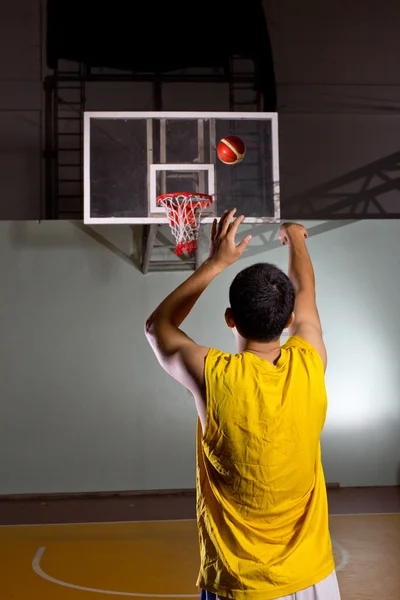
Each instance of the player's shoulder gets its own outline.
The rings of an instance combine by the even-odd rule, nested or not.
[[[316,361],[318,365],[324,365],[320,355],[318,351],[310,342],[299,336],[290,336],[282,348],[290,352],[294,355],[299,354],[304,358],[308,359],[311,361]]]
[[[208,350],[207,355],[207,359],[217,360],[222,359],[229,360],[234,359],[236,355],[234,354],[229,353],[213,347],[209,347]]]
[[[316,350],[312,344],[305,339],[300,336],[296,335],[291,335],[287,340],[283,346],[283,347],[288,348],[295,348],[302,349],[310,351],[316,351]]]
[[[226,369],[226,368],[231,367],[235,364],[240,362],[242,358],[242,354],[235,354],[223,351],[216,348],[210,347],[208,350],[206,357],[206,363]]]

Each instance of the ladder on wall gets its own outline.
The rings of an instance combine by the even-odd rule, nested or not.
[[[46,173],[48,193],[47,211],[49,219],[81,219],[83,215],[83,115],[85,108],[85,81],[86,71],[84,66],[78,63],[69,63],[65,66],[61,61],[53,76],[46,79],[45,86],[47,102],[51,104],[51,110],[52,122],[47,122],[47,138]]]
[[[262,110],[263,102],[263,95],[255,88],[257,65],[253,57],[249,56],[239,56],[235,55],[230,58],[229,67],[229,98],[230,110],[233,112],[258,112]],[[242,81],[242,76],[253,75],[252,81]]]

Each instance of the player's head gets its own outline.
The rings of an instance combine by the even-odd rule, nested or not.
[[[287,275],[274,265],[267,263],[257,263],[243,270],[237,274],[230,287],[229,293],[230,307],[226,313],[226,319],[229,327],[236,327],[238,333],[245,339],[266,343],[279,339],[283,331],[292,322],[295,299],[295,294],[293,286]]]

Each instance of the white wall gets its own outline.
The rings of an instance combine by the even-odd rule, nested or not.
[[[3,342],[0,353],[0,494],[22,493],[190,488],[194,486],[195,412],[193,398],[160,369],[143,336],[143,324],[151,309],[182,280],[184,274],[151,274],[144,276],[69,223],[5,223],[0,223],[0,270],[2,281],[0,300],[0,327]],[[315,263],[320,308],[329,355],[327,380],[330,408],[322,443],[327,480],[345,485],[396,485],[400,458],[400,379],[397,367],[400,333],[398,316],[400,236],[400,222],[362,222],[310,223],[309,247]],[[187,332],[200,342],[233,351],[233,339],[223,320],[229,283],[238,270],[255,261],[269,261],[285,268],[287,252],[271,235],[277,228],[260,226],[244,259],[220,276],[201,299],[186,324]],[[129,237],[119,239],[121,247],[129,248]],[[116,230],[115,237],[128,231]]]

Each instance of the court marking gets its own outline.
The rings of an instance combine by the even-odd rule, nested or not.
[[[40,547],[37,551],[32,562],[32,568],[35,573],[42,578],[54,584],[76,590],[107,595],[114,595],[127,597],[160,598],[198,598],[199,594],[162,594],[140,593],[106,590],[81,586],[54,578],[43,570],[40,563],[43,556],[46,550],[46,547]],[[337,541],[332,539],[332,545],[336,547],[341,553],[341,561],[336,568],[336,572],[343,571],[350,561],[350,553],[342,546]]]
[[[77,585],[57,579],[43,571],[40,564],[41,560],[46,549],[46,547],[39,548],[32,561],[32,568],[34,572],[42,578],[54,584],[76,590],[107,595],[112,595],[128,597],[166,598],[198,598],[200,594],[163,594],[139,593],[116,591],[106,590],[86,587]]]
[[[350,553],[340,544],[335,540],[331,538],[332,545],[335,547],[340,551],[341,555],[341,561],[338,566],[335,567],[336,572],[342,571],[346,568],[350,561]]]

